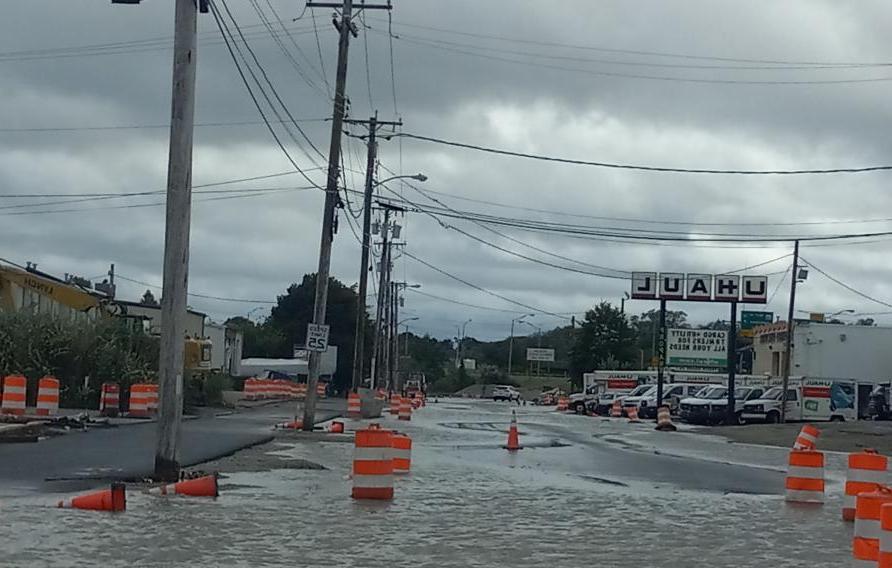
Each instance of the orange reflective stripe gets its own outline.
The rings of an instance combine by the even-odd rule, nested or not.
[[[391,460],[383,460],[381,461],[353,461],[353,470],[354,474],[363,475],[388,475],[393,473],[393,465]]]
[[[845,495],[852,495],[856,496],[863,493],[874,492],[881,486],[877,483],[869,482],[847,481],[845,487]]]
[[[394,491],[392,487],[384,488],[372,488],[354,487],[352,493],[352,498],[363,499],[381,499],[383,500],[392,499]]]
[[[853,542],[853,555],[856,559],[865,560],[877,560],[879,552],[879,541],[876,539],[858,537],[854,537]]]
[[[794,450],[790,452],[789,461],[789,465],[793,466],[814,467],[824,467],[824,455],[820,452],[800,450]]]
[[[878,454],[862,453],[850,454],[848,457],[848,467],[853,469],[872,470],[886,470],[888,465],[888,461],[886,457]]]
[[[825,483],[823,479],[811,479],[792,477],[787,477],[785,485],[786,489],[801,491],[806,491],[823,492],[825,487]]]

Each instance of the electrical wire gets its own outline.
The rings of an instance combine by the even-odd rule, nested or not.
[[[565,158],[507,150],[448,140],[432,137],[402,132],[394,135],[411,139],[499,155],[559,163],[615,169],[655,172],[662,172],[696,174],[741,175],[797,175],[861,173],[892,170],[892,165],[814,169],[766,170],[683,168],[591,161]]]
[[[170,123],[164,124],[144,124],[122,125],[89,126],[73,127],[35,127],[13,128],[0,128],[0,133],[46,133],[104,131],[126,130],[133,129],[170,129]],[[218,122],[200,122],[193,125],[196,128],[209,127],[226,127],[263,125],[263,121],[222,121]],[[321,122],[330,120],[330,118],[297,118],[296,122]]]
[[[393,111],[395,116],[399,116],[397,101],[397,94],[395,74],[394,51],[392,25],[392,14],[390,10],[387,11],[388,17],[388,31],[389,49],[390,69],[390,73],[392,92]]]
[[[792,262],[785,271],[783,277],[779,280],[772,293],[768,300],[766,305],[770,305],[773,303],[776,296],[782,285],[786,279],[787,276],[793,268]]]
[[[464,285],[482,292],[512,304],[517,305],[534,312],[553,316],[559,319],[569,320],[570,318],[539,308],[534,307],[506,297],[486,289],[454,275],[423,260],[403,249],[404,255],[437,272]]]
[[[414,293],[430,298],[454,304],[477,309],[491,311],[506,313],[517,314],[522,312],[516,310],[512,310],[476,305],[424,292],[416,289],[408,288]]]
[[[333,90],[331,85],[327,78],[324,60],[322,53],[321,44],[316,19],[315,12],[311,7],[310,11],[313,29],[314,32],[320,68],[323,80],[326,85],[330,97],[331,99]]]
[[[195,293],[189,292],[187,296],[198,298],[240,303],[261,304],[267,304],[276,305],[278,301],[256,299],[234,298],[217,296],[200,293]],[[117,274],[116,273],[116,278],[129,282],[149,287],[154,289],[161,290],[162,286],[149,283]]]
[[[327,83],[326,78],[323,75],[320,71],[316,69],[310,58],[299,45],[294,37],[284,23],[270,0],[265,0],[267,5],[278,22],[282,30],[289,39],[300,57],[306,62],[308,68],[312,70],[324,83]],[[331,99],[329,91],[323,91],[323,93],[327,99]],[[308,8],[305,4],[304,9],[304,14]],[[301,18],[303,14],[294,20],[296,21]]]
[[[285,156],[295,169],[299,173],[312,184],[322,191],[327,191],[312,180],[297,163],[286,148],[267,117],[237,58],[234,50],[238,50],[247,67],[247,61],[241,52],[217,8],[215,0],[208,0],[213,15],[220,31],[224,38],[229,53],[235,65],[239,75],[268,130]],[[249,71],[276,116],[281,119],[253,72],[248,65]]]
[[[370,112],[375,112],[375,106],[373,100],[371,75],[369,58],[368,41],[368,27],[365,23],[362,10],[358,15],[359,20],[365,29],[363,34],[364,56],[368,97]]]
[[[800,256],[800,260],[810,267],[818,272],[833,282],[851,292],[861,297],[870,301],[886,307],[892,308],[892,303],[887,302],[880,300],[861,291],[832,276],[812,263]]]
[[[739,58],[660,51],[635,50],[557,42],[552,42],[523,38],[502,36],[469,32],[465,30],[459,30],[400,22],[394,22],[399,27],[403,27],[427,30],[462,36],[515,43],[534,45],[545,47],[555,47],[600,52],[641,56],[648,56],[668,58],[747,63],[757,63],[779,65],[826,65],[849,66],[873,66],[884,67],[892,65],[890,62],[836,62],[805,60],[795,60],[752,58]],[[383,23],[385,20],[369,17]]]
[[[405,39],[397,35],[396,39],[411,44],[457,54],[518,65],[552,69],[560,71],[615,78],[681,83],[732,85],[776,86],[829,85],[858,84],[878,83],[892,81],[892,77],[882,77],[839,79],[778,80],[715,79],[659,75],[638,74],[608,71],[541,63],[532,61],[516,59],[448,46],[429,40]]]

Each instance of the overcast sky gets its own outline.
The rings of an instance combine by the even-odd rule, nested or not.
[[[892,69],[871,64],[892,62],[889,3],[877,1],[674,1],[394,0],[393,88],[386,12],[370,12],[351,50],[348,84],[351,117],[401,118],[410,133],[524,152],[593,161],[710,169],[783,169],[857,167],[892,163],[889,96]],[[33,261],[49,273],[100,277],[115,262],[121,297],[137,300],[149,285],[160,286],[164,228],[163,194],[75,202],[86,194],[149,192],[165,188],[174,2],[146,0],[139,6],[114,6],[102,0],[4,2],[0,34],[0,257],[19,263]],[[601,227],[632,227],[691,233],[806,235],[890,231],[890,172],[796,176],[727,176],[613,170],[500,156],[395,137],[380,144],[381,165],[395,172],[422,172],[430,178],[421,186],[448,207],[499,216]],[[626,270],[723,273],[788,255],[793,247],[785,242],[762,245],[610,242],[493,226],[504,237],[464,220],[443,221],[493,245],[552,264],[617,277],[608,278],[532,263],[451,230],[419,212],[401,219],[407,252],[467,282],[544,312],[579,315],[601,299],[617,303],[629,286]],[[298,174],[197,189],[295,188],[248,194],[194,194],[190,293],[267,302],[317,266],[323,195]],[[262,124],[210,15],[201,15],[194,181],[196,185],[295,171]],[[292,35],[281,39],[293,63],[267,33],[250,1],[228,0],[234,15],[287,107],[319,150],[328,153],[331,105],[326,82],[333,83],[337,38],[329,10],[315,10],[323,72],[311,15],[298,1],[271,1]],[[407,293],[403,317],[418,317],[411,330],[446,337],[469,318],[468,334],[485,340],[506,336],[511,318],[530,311],[465,285],[404,256],[397,261],[397,278],[423,286]],[[802,257],[862,293],[892,304],[887,238],[803,244]],[[855,294],[812,270],[796,301],[806,311],[882,313],[887,307]],[[349,285],[358,280],[359,248],[343,209],[333,252],[332,275]],[[189,305],[219,321],[233,315],[268,313],[269,303],[223,301],[191,296]],[[749,271],[769,275],[770,310],[786,314],[789,256]],[[356,139],[344,139],[347,187],[361,189],[366,147]],[[287,149],[315,182],[323,184],[322,157],[305,153],[277,126]],[[696,322],[728,317],[727,306],[679,304]],[[434,204],[412,188],[390,185],[412,203]],[[567,321],[539,312],[531,321],[547,329]],[[635,314],[656,306],[632,300],[626,310]],[[275,19],[266,0],[257,0],[267,18]],[[479,306],[466,308],[422,293]],[[79,130],[110,125],[142,128]],[[745,226],[740,223],[814,223]],[[628,219],[674,223],[658,225]]]

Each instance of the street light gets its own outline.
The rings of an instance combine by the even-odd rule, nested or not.
[[[465,334],[466,326],[474,320],[470,318],[462,324],[458,338],[458,343],[456,353],[456,368],[460,367],[462,363],[462,351],[463,341]]]
[[[418,317],[412,317],[401,320],[397,324],[397,355],[399,355],[399,349],[398,340],[399,332],[398,330],[400,325],[403,325],[410,321],[415,321],[421,319]],[[409,330],[409,326],[405,324],[406,334],[405,347],[405,351],[404,356],[408,357],[408,353],[409,337],[408,338]]]
[[[410,175],[399,175],[390,177],[383,180],[373,182],[373,185],[376,186],[382,185],[388,182],[393,181],[399,179],[411,179],[422,183],[427,181],[427,176],[421,173]]]
[[[521,322],[527,317],[534,317],[535,315],[533,312],[528,314],[524,314],[518,317],[511,320],[511,323],[509,337],[509,349],[508,360],[507,373],[509,380],[512,367],[513,347],[513,338],[514,326],[515,322]]]

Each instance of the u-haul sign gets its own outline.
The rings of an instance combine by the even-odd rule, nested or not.
[[[636,299],[657,299],[714,302],[740,302],[752,304],[767,304],[768,285],[766,276],[717,275],[693,273],[688,274],[676,273],[634,272],[632,276],[632,285],[631,298]]]

